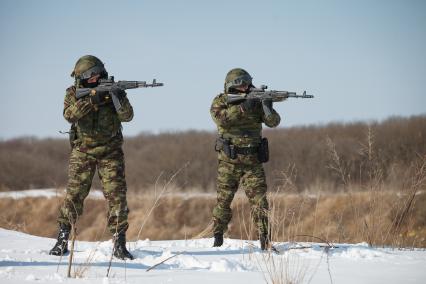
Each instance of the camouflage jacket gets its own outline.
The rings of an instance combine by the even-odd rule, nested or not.
[[[133,109],[129,101],[125,95],[121,101],[122,106],[119,111],[116,111],[112,103],[108,103],[100,106],[96,109],[90,102],[88,97],[77,100],[75,96],[75,86],[72,86],[66,90],[63,114],[65,119],[72,124],[76,132],[76,136],[73,144],[79,147],[84,153],[93,148],[110,144],[116,144],[121,146],[122,142],[121,126],[121,122],[128,122],[132,120],[133,116]]]
[[[261,103],[257,103],[252,111],[246,112],[241,108],[241,105],[228,105],[226,101],[227,95],[222,93],[215,97],[212,103],[210,111],[212,117],[217,126],[219,136],[230,140],[231,143],[238,147],[256,147],[260,144],[262,132],[262,122],[269,127],[275,127],[279,125],[280,121],[280,116],[274,109],[272,115],[269,117],[265,117]],[[233,163],[257,163],[257,155],[238,155],[237,159],[233,160],[230,159],[220,150],[218,159]]]

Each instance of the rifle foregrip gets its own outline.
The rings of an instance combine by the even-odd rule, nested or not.
[[[86,96],[90,94],[91,90],[90,88],[78,88],[76,91],[76,98],[79,99]]]
[[[246,99],[244,98],[238,97],[234,98],[232,97],[228,97],[227,99],[227,103],[230,104],[237,104],[242,102]]]

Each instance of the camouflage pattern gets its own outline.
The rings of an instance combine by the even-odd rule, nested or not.
[[[262,164],[258,163],[252,165],[229,163],[219,159],[217,186],[217,203],[213,210],[214,233],[221,233],[226,232],[228,224],[232,218],[232,214],[230,206],[236,192],[239,186],[243,188],[251,206],[251,215],[254,223],[257,227],[260,234],[267,234],[268,230],[268,204],[266,196],[267,188],[264,170]]]
[[[76,221],[77,217],[82,214],[84,200],[89,192],[94,174],[97,168],[102,183],[104,195],[108,202],[108,227],[112,234],[126,231],[128,227],[127,219],[129,210],[127,206],[126,195],[127,188],[125,178],[125,168],[122,147],[123,139],[121,131],[121,122],[131,121],[133,117],[133,109],[125,95],[121,100],[122,108],[117,112],[111,102],[96,107],[91,104],[88,98],[76,100],[75,95],[75,87],[73,86],[67,89],[64,102],[64,118],[73,125],[76,130],[76,136],[72,143],[73,147],[69,161],[68,182],[65,199],[60,211],[58,222],[66,225]]]
[[[224,89],[226,93],[229,93],[230,89],[239,86],[243,84],[248,84],[246,85],[252,86],[252,78],[249,73],[245,70],[240,68],[234,68],[228,72],[225,78],[225,80]]]
[[[217,203],[213,210],[214,233],[222,233],[226,232],[228,223],[230,222],[232,215],[230,206],[236,192],[240,186],[244,189],[251,205],[252,219],[257,226],[260,234],[267,234],[268,230],[268,204],[266,196],[267,188],[266,180],[263,165],[259,161],[256,154],[242,155],[238,154],[236,159],[231,159],[225,155],[223,151],[219,151],[218,156],[217,199]],[[244,111],[241,105],[228,105],[226,101],[227,93],[215,97],[212,103],[210,111],[213,119],[217,126],[219,136],[230,140],[232,144],[238,147],[258,147],[261,141],[262,123],[270,127],[276,127],[280,122],[280,116],[274,109],[271,116],[267,117],[264,115],[261,103],[257,103],[251,111]]]
[[[65,119],[76,126],[77,134],[77,140],[73,142],[83,149],[84,148],[88,148],[82,152],[92,151],[97,149],[90,149],[100,146],[108,144],[110,140],[120,133],[121,133],[121,122],[128,122],[132,120],[133,116],[133,109],[127,97],[125,95],[121,101],[122,107],[117,112],[111,102],[95,108],[90,102],[89,97],[87,97],[77,100],[75,96],[75,92],[76,88],[73,86],[67,89],[64,104],[64,109],[63,114]]]
[[[212,117],[217,126],[219,136],[228,139],[230,139],[231,143],[239,147],[256,147],[261,143],[262,122],[269,127],[275,127],[279,125],[280,121],[280,116],[274,109],[271,116],[266,117],[263,112],[262,107],[260,102],[256,104],[253,111],[245,112],[240,105],[228,105],[226,101],[227,94],[220,94],[213,99],[210,111]],[[229,159],[221,150],[218,159],[232,163],[255,164],[260,162],[257,159],[257,155],[240,155],[234,160]]]
[[[104,146],[102,150],[99,148],[96,154],[89,154],[81,151],[76,147],[73,148],[70,157],[68,173],[69,177],[65,199],[63,205],[60,209],[60,214],[57,221],[62,224],[68,224],[77,220],[78,216],[82,215],[83,211],[83,204],[85,199],[89,193],[93,177],[97,168],[98,172],[103,188],[103,193],[108,202],[108,215],[107,224],[110,231],[113,234],[117,232],[124,232],[128,229],[128,224],[127,220],[129,211],[127,206],[126,195],[127,188],[125,178],[124,156],[118,141],[114,141],[117,145]],[[117,136],[116,140],[121,140]]]

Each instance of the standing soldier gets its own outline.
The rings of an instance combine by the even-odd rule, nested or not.
[[[50,255],[62,255],[69,251],[67,246],[71,228],[83,211],[83,203],[89,192],[94,174],[97,168],[103,188],[103,193],[108,202],[108,227],[113,236],[114,244],[113,253],[115,257],[122,259],[134,259],[126,248],[126,239],[125,234],[128,227],[128,216],[129,210],[127,206],[124,157],[122,149],[123,138],[121,122],[130,122],[133,117],[133,109],[124,91],[119,90],[112,90],[119,99],[122,107],[116,111],[112,102],[110,94],[106,92],[98,92],[92,91],[92,95],[76,100],[76,87],[93,88],[97,86],[99,79],[107,78],[108,74],[102,62],[95,56],[88,55],[80,58],[76,63],[71,76],[75,78],[75,84],[66,90],[63,114],[66,120],[72,124],[70,132],[70,139],[72,150],[69,161],[68,180],[66,195],[58,216],[59,232],[56,244],[50,251]]]
[[[232,105],[227,103],[227,94],[247,94],[252,87],[252,78],[247,71],[238,68],[230,70],[225,79],[225,92],[215,97],[212,103],[210,112],[214,121],[217,125],[219,137],[217,139],[215,149],[218,153],[217,203],[213,210],[214,236],[214,248],[223,245],[223,235],[232,216],[230,205],[239,186],[243,187],[251,205],[251,215],[254,222],[257,226],[262,250],[268,249],[270,245],[270,240],[268,224],[268,204],[266,196],[267,188],[264,171],[262,163],[268,160],[267,140],[261,136],[263,122],[269,127],[276,127],[280,122],[280,116],[272,107],[272,100],[265,100],[261,102],[252,100],[245,100],[242,104]]]

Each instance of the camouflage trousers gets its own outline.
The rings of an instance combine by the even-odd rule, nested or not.
[[[68,175],[68,183],[66,191],[66,195],[58,217],[58,223],[68,225],[75,222],[79,216],[83,214],[83,204],[85,199],[88,195],[90,190],[94,174],[97,168],[99,177],[102,183],[103,193],[108,202],[108,211],[107,224],[109,229],[112,234],[124,232],[128,229],[128,215],[129,211],[127,205],[126,194],[127,188],[125,178],[125,173],[124,156],[121,147],[105,149],[91,154],[79,151],[78,147],[74,147],[70,156]]]
[[[228,224],[232,217],[232,212],[230,207],[235,194],[240,185],[243,188],[251,206],[251,216],[259,231],[259,234],[268,234],[268,203],[266,195],[267,188],[263,166],[261,163],[257,163],[249,165],[240,163],[234,164],[219,160],[218,168],[217,189],[217,203],[213,210],[214,233],[222,233],[226,232]]]

